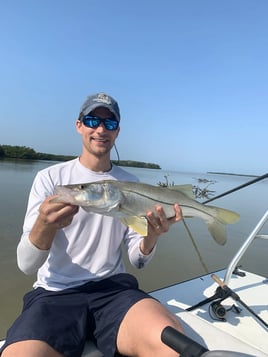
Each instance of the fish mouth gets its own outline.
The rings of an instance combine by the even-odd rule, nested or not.
[[[59,197],[57,197],[51,201],[54,202],[63,202],[71,204],[78,205],[80,204],[81,197],[79,196],[81,195],[79,190],[71,190],[71,185],[67,186],[62,186],[58,185],[60,186],[55,186],[54,191],[54,193]]]

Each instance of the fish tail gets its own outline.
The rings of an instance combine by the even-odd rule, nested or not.
[[[239,220],[240,216],[239,214],[233,211],[221,208],[211,206],[207,206],[213,208],[216,212],[216,216],[217,220],[218,220],[224,224],[231,224],[235,223]]]

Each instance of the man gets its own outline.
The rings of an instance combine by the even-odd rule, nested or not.
[[[8,332],[1,357],[77,357],[81,356],[86,339],[91,338],[106,357],[111,357],[116,355],[154,357],[176,356],[177,354],[161,342],[160,337],[162,330],[168,325],[183,331],[177,319],[158,302],[139,289],[136,279],[125,272],[121,254],[121,243],[124,242],[131,263],[139,267],[148,263],[153,256],[158,238],[163,232],[167,232],[170,226],[181,219],[181,211],[178,205],[174,205],[174,218],[167,219],[162,208],[158,205],[153,212],[146,213],[149,223],[148,236],[142,237],[114,218],[86,212],[76,206],[64,203],[52,203],[54,187],[58,185],[81,183],[106,179],[112,179],[124,181],[137,181],[136,177],[111,164],[110,152],[120,131],[120,112],[117,102],[103,92],[87,97],[81,108],[76,128],[82,139],[82,153],[79,158],[52,166],[38,173],[31,189],[21,240],[18,246],[17,255],[19,268],[28,275],[37,272],[37,280],[34,285],[34,290],[25,295],[23,311]]]

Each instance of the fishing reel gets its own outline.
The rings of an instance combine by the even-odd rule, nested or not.
[[[227,322],[226,321],[225,317],[228,311],[231,311],[236,314],[240,314],[242,310],[242,309],[234,304],[230,307],[227,310],[221,303],[224,299],[222,300],[218,300],[211,303],[209,309],[209,313],[211,317],[220,321],[225,322]],[[213,317],[212,315],[213,312]],[[212,314],[211,312],[212,310]]]
[[[237,301],[245,308],[263,325],[268,329],[268,323],[265,321],[257,314],[244,302],[240,298],[237,293],[232,290],[222,281],[214,274],[210,276],[219,284],[214,295],[186,309],[186,311],[191,311],[202,306],[207,303],[211,302],[210,306],[215,316],[221,321],[226,321],[225,318],[226,312],[231,310],[238,314],[243,310],[234,304],[227,311],[221,304],[221,302],[230,296],[233,300]]]
[[[213,302],[212,302],[210,306],[210,308],[216,318],[221,321],[226,321],[225,317],[227,312],[227,311],[223,305],[221,304],[222,300],[217,300]]]
[[[223,289],[221,286],[217,287],[216,291],[214,295],[204,300],[193,306],[186,309],[187,311],[191,311],[205,304],[210,302],[209,308],[208,311],[212,319],[224,322],[226,321],[226,317],[227,311],[233,310],[232,311],[238,314],[241,312],[241,309],[233,304],[230,308],[226,309],[222,304],[223,301],[229,297],[231,297],[233,293],[231,290],[227,289]]]

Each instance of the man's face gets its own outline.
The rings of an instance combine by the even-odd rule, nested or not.
[[[77,130],[81,135],[84,148],[90,153],[100,157],[109,153],[112,148],[121,128],[119,128],[113,131],[106,129],[103,123],[102,123],[95,129],[85,126],[81,121],[77,121],[76,124]],[[90,115],[95,116],[101,119],[114,118],[114,115],[107,108],[103,107],[99,107],[90,112]]]

